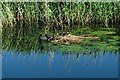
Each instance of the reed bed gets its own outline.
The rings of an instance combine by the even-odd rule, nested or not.
[[[2,5],[2,16],[3,14],[2,22],[3,28],[8,27],[8,26],[13,30],[16,25],[20,31],[24,32],[24,28],[27,31],[34,31],[38,29],[43,29],[46,31],[54,30],[55,31],[57,30],[72,29],[76,27],[79,27],[88,25],[97,27],[99,28],[101,24],[103,28],[104,27],[113,27],[113,25],[117,25],[120,20],[120,11],[119,13],[120,7],[120,2],[81,2],[77,3],[71,2],[3,2]],[[19,28],[18,26],[19,24]],[[95,26],[96,25],[98,26]]]

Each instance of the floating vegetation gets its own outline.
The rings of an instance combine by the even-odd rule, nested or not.
[[[22,35],[21,36],[20,35],[19,36],[14,34],[14,33],[11,33],[11,34],[6,34],[5,32],[3,32],[3,35],[5,35],[5,36],[3,36],[3,46],[2,47],[3,47],[3,49],[8,49],[9,50],[10,49],[10,50],[16,50],[20,52],[23,51],[24,52],[25,51],[26,52],[36,51],[36,52],[38,51],[41,50],[41,51],[48,51],[51,50],[51,49],[55,51],[61,51],[61,52],[64,52],[64,53],[71,52],[71,53],[73,52],[73,53],[80,53],[82,52],[85,53],[86,52],[87,53],[87,52],[90,52],[92,50],[92,51],[104,51],[105,50],[105,51],[116,51],[117,50],[118,51],[118,43],[119,43],[118,38],[119,38],[118,35],[111,36],[106,34],[111,34],[111,35],[117,33],[115,31],[111,31],[111,32],[110,31],[101,31],[101,30],[97,30],[97,31],[96,30],[95,31],[92,30],[92,31],[89,30],[90,33],[89,33],[89,35],[87,36],[87,34],[85,34],[86,32],[84,34],[79,34],[79,35],[85,35],[82,37],[82,40],[79,43],[76,43],[76,42],[72,42],[69,44],[66,43],[69,42],[69,41],[77,38],[72,38],[70,37],[71,39],[68,39],[68,38],[67,39],[68,39],[68,41],[64,42],[63,43],[61,42],[60,43],[56,43],[54,41],[51,43],[51,42],[48,42],[46,41],[41,44],[39,44],[39,33],[33,34],[32,35],[27,35],[27,33],[25,34],[26,36],[22,36]],[[71,31],[71,34],[68,34],[68,35],[64,36],[63,37],[61,36],[63,38],[65,37],[66,40],[66,37],[68,37],[69,35],[71,35],[72,37],[74,36],[75,37],[79,38],[80,40],[81,36],[75,36],[75,35],[71,35],[72,34],[72,31]],[[93,36],[95,35],[100,37],[88,37],[89,35],[93,35]],[[78,29],[81,30],[81,31],[85,29]],[[87,37],[84,37],[84,36],[87,36]],[[76,32],[77,33],[77,32]],[[98,33],[98,34],[97,34]],[[55,34],[56,35],[56,34]],[[76,41],[76,40],[75,41]]]

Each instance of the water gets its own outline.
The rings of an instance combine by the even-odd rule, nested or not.
[[[102,50],[100,53],[92,54],[88,54],[78,53],[80,54],[72,53],[64,54],[58,51],[55,52],[51,51],[43,53],[39,52],[41,51],[35,52],[31,52],[31,54],[27,54],[22,52],[20,53],[17,52],[12,50],[4,50],[3,53],[4,53],[3,58],[3,74],[2,72],[3,78],[117,78],[118,76],[118,55],[113,52],[107,52],[103,53]]]
[[[4,30],[3,31],[3,35],[2,40],[3,38],[2,45],[3,50],[2,67],[2,77],[5,78],[118,78],[118,45],[119,41],[115,31],[113,29],[110,31],[106,29],[104,30],[92,31],[86,30],[88,29],[79,29],[80,31],[75,30],[73,33],[81,35],[80,34],[79,32],[84,32],[86,33],[88,31],[88,36],[89,34],[94,35],[100,36],[100,40],[87,40],[87,39],[80,43],[76,44],[65,45],[63,44],[56,44],[48,42],[45,42],[41,44],[39,44],[39,34],[43,32],[39,31],[34,34],[33,32],[32,32],[25,29],[24,33],[19,31],[19,27],[14,27],[13,31],[9,31],[12,29]]]
[[[2,76],[2,55],[0,53],[0,80],[1,80]]]

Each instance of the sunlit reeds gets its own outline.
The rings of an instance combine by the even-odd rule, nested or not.
[[[39,29],[40,27],[46,31],[48,31],[52,29],[56,29],[61,30],[68,28],[67,29],[74,27],[76,24],[76,26],[85,25],[98,25],[100,24],[104,26],[105,27],[110,27],[115,24],[120,20],[120,15],[119,10],[120,6],[120,2],[83,2],[76,3],[72,2],[56,2],[58,3],[52,2],[3,2],[2,5],[2,10],[4,19],[3,20],[3,25],[8,25],[11,27],[15,25],[15,24],[19,24],[21,27],[24,27],[26,25],[27,25],[29,30],[34,27],[35,29]],[[25,25],[23,26],[23,23]]]

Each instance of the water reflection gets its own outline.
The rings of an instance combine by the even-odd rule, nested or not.
[[[119,39],[120,38],[116,35],[119,34],[117,30],[120,28],[115,28],[115,32],[114,29],[109,29],[107,30],[109,31],[104,31],[107,29],[103,29],[103,30],[99,32],[99,28],[98,31],[92,31],[94,30],[90,31],[88,31],[95,35],[99,33],[100,34],[96,36],[102,35],[101,36],[101,41],[97,40],[86,40],[78,44],[72,45],[62,45],[51,43],[46,42],[41,44],[39,44],[40,40],[39,42],[39,36],[42,32],[42,35],[46,34],[44,32],[46,31],[42,30],[35,29],[36,32],[32,33],[31,31],[27,31],[30,29],[25,28],[28,26],[23,27],[21,27],[26,29],[22,29],[22,31],[19,30],[19,27],[21,26],[15,25],[12,30],[11,30],[9,26],[7,26],[4,28],[3,29],[3,34],[2,32],[3,37],[2,46],[3,49],[16,50],[17,50],[17,52],[25,51],[26,53],[30,53],[32,51],[36,51],[41,50],[43,52],[48,50],[48,52],[50,48],[53,50],[59,50],[63,52],[61,53],[65,53],[65,54],[72,51],[73,53],[76,52],[82,52],[86,54],[87,53],[98,52],[102,50],[102,51],[106,50],[110,51],[117,50],[118,53]],[[109,30],[110,30],[112,31],[110,33]],[[32,28],[34,29],[34,25]],[[40,38],[43,39],[43,38],[44,37]],[[92,51],[92,52],[89,51],[93,50]],[[105,34],[107,35],[104,35]]]
[[[33,52],[30,53],[32,54],[28,54],[18,53],[14,51],[10,51],[4,50],[3,53],[4,53],[3,60],[3,77],[8,77],[6,78],[13,77],[37,77],[42,78],[40,77],[45,78],[52,77],[84,77],[82,78],[89,77],[106,77],[113,78],[117,77],[118,63],[118,59],[117,55],[113,53],[107,52],[104,55],[104,52],[97,53],[96,56],[96,58],[94,54],[84,54],[80,53],[78,54],[76,53],[72,54],[74,53],[63,54],[59,52],[55,52],[51,50],[52,51],[42,53],[38,51],[37,53],[33,51]],[[17,75],[16,73],[17,71]]]
[[[116,44],[117,44],[117,37],[119,36],[114,36],[115,40],[109,41],[108,42],[112,44],[105,43],[98,41],[84,41],[78,44],[64,45],[58,44],[54,44],[49,42],[45,42],[41,44],[39,44],[39,34],[41,33],[37,32],[33,34],[28,31],[28,32],[21,33],[17,27],[16,26],[14,30],[13,28],[13,32],[8,29],[9,30],[3,30],[3,42],[2,46],[3,50],[3,77],[8,78],[12,78],[10,77],[16,78],[20,77],[37,78],[67,78],[65,77],[71,78],[75,77],[76,78],[86,78],[91,77],[96,78],[94,77],[101,78],[105,77],[108,78],[115,78],[117,77],[118,67],[118,57],[117,57],[120,53],[118,52]],[[108,40],[105,35],[104,37],[103,35],[103,41],[104,39]]]
[[[2,55],[0,51],[0,80],[2,77]]]

